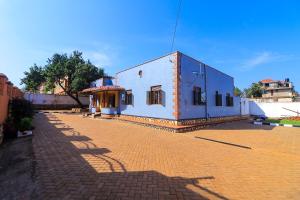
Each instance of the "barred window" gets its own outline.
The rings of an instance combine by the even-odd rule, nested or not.
[[[125,105],[132,105],[133,104],[132,101],[133,97],[132,92],[132,90],[129,90],[125,91],[125,103],[124,101]]]
[[[158,86],[152,86],[150,91],[147,91],[147,103],[148,105],[155,104],[159,104],[163,105],[164,97],[164,90],[163,92],[160,85]]]
[[[234,106],[233,101],[233,96],[232,98],[228,92],[226,95],[226,106],[230,106],[230,107]]]
[[[217,90],[215,96],[216,106],[222,106],[222,94],[219,94]]]
[[[202,95],[202,91],[200,87],[194,87],[193,92],[193,105],[201,105],[205,104],[205,100],[204,100]]]

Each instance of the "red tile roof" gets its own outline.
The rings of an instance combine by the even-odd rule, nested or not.
[[[259,81],[262,83],[267,83],[276,82],[274,80],[270,79],[266,79]]]
[[[102,91],[118,91],[125,90],[125,89],[119,86],[101,86],[97,87],[89,88],[83,90],[82,93],[90,93]]]

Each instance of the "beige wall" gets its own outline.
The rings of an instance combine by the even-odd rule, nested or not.
[[[279,90],[281,89],[277,90],[279,91],[273,90],[273,95],[271,95],[271,91],[269,90],[268,89],[267,93],[262,95],[262,97],[292,97],[293,95],[293,93],[289,90]]]
[[[46,92],[46,88],[45,83],[43,83],[39,86],[38,93],[43,94],[51,94],[66,95],[66,94],[59,84],[55,84],[53,90],[51,91]],[[67,88],[67,81],[65,80],[64,79],[61,83],[63,86]]]

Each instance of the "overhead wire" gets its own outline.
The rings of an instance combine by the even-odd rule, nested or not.
[[[171,43],[171,51],[169,52],[173,52],[174,48],[174,44],[177,30],[178,23],[180,16],[181,9],[182,5],[182,1],[184,0],[179,0],[178,5],[178,7],[176,19],[174,30]]]

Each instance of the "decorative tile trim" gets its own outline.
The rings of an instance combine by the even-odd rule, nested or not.
[[[219,123],[238,120],[244,119],[248,119],[250,117],[246,116],[225,116],[223,117],[218,117],[206,119],[206,118],[188,119],[183,120],[179,120],[178,125],[184,126],[185,125],[195,125],[211,123]]]
[[[151,123],[163,125],[182,126],[198,125],[202,125],[210,123],[219,123],[238,120],[244,119],[248,119],[250,117],[233,116],[229,116],[214,118],[209,118],[208,120],[205,118],[190,119],[182,120],[174,120],[157,118],[145,117],[139,116],[125,115],[121,114],[123,115],[115,116],[113,116],[119,119],[124,119],[139,122]]]
[[[124,115],[120,115],[112,118],[113,119],[124,121],[149,127],[151,127],[169,131],[174,132],[187,132],[201,129],[211,125],[215,125],[220,123],[236,121],[241,120],[248,119],[248,117],[235,116],[218,118],[212,118],[208,120],[204,119],[197,119],[178,121],[171,120],[165,119],[161,119],[145,117],[135,116]],[[185,125],[179,125],[180,123],[182,124],[183,123]]]
[[[138,122],[143,123],[151,123],[159,125],[170,126],[176,126],[178,122],[174,120],[164,119],[157,118],[145,117],[138,116],[126,115],[121,115],[117,117],[118,119],[123,120]]]

